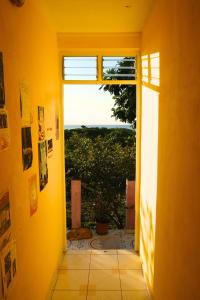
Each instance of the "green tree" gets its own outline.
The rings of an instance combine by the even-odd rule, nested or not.
[[[66,141],[66,179],[68,183],[67,186],[67,199],[70,199],[70,180],[79,178],[82,182],[82,213],[83,225],[94,224],[95,220],[95,211],[98,211],[100,206],[105,208],[105,214],[113,226],[120,228],[124,228],[125,214],[125,186],[126,179],[133,179],[135,175],[135,138],[132,130],[116,129],[109,130],[105,136],[103,130],[101,135],[95,134],[97,138],[94,138],[94,130],[90,139],[85,132],[85,128],[81,130],[75,130]],[[68,200],[68,219],[70,222],[70,206]],[[69,132],[64,134],[69,137]],[[81,135],[83,131],[85,135]]]
[[[108,92],[113,96],[114,104],[112,111],[112,116],[121,121],[125,123],[130,123],[134,129],[136,126],[136,85],[126,85],[122,84],[116,85],[108,84],[110,85],[103,85],[99,88],[102,89],[106,92]],[[107,70],[105,75],[107,80],[112,80],[112,76],[109,77],[107,74],[115,74],[115,79],[118,80],[122,79],[127,80],[131,78],[122,74],[133,74],[134,72],[133,64],[130,57],[124,57],[124,59],[118,62],[118,66],[115,68],[111,68]]]

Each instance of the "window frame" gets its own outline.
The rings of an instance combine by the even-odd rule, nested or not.
[[[63,80],[68,82],[71,81],[85,81],[83,82],[90,80],[88,81],[92,81],[96,82],[98,78],[98,59],[97,55],[86,55],[88,56],[84,55],[83,56],[79,55],[72,55],[74,56],[69,55],[65,55],[64,57],[63,55]],[[95,59],[96,64],[95,68],[96,70],[96,79],[85,79],[87,80],[83,79],[65,79],[65,74],[66,76],[65,71],[64,73],[66,67],[65,66],[65,58],[68,58],[66,57],[71,58],[95,58],[96,60]],[[81,74],[76,74],[79,75],[81,76]],[[69,66],[68,68],[70,68]],[[86,70],[86,67],[85,68]]]
[[[63,84],[98,84],[103,85],[101,84],[108,85],[106,84],[115,85],[123,84],[130,85],[137,85],[139,81],[138,77],[139,65],[139,58],[138,60],[139,54],[140,53],[134,52],[125,53],[127,51],[120,53],[100,53],[102,54],[96,53],[92,53],[86,54],[79,52],[81,53],[70,54],[72,53],[64,53],[61,55],[62,59],[62,80]],[[136,59],[136,75],[137,73],[136,79],[132,80],[103,80],[103,57],[108,57],[106,56],[113,57],[119,57],[128,56],[135,57]],[[97,79],[95,80],[68,80],[64,79],[64,58],[67,57],[92,57],[92,56],[97,58]]]
[[[103,85],[109,84],[111,85],[118,84],[137,85],[136,104],[137,125],[136,144],[136,174],[135,201],[135,225],[136,223],[135,232],[135,251],[140,251],[140,193],[141,171],[141,120],[142,112],[141,108],[142,102],[142,97],[141,62],[141,55],[140,48],[104,48],[100,49],[94,48],[70,48],[66,49],[60,49],[58,56],[59,64],[59,76],[61,84],[61,102],[62,108],[64,101],[63,94],[63,90],[64,85],[73,84],[75,85],[80,84],[98,84]],[[110,80],[108,81],[102,80],[102,74],[100,74],[102,68],[101,64],[103,56],[136,56],[137,76],[136,80],[121,81],[117,80],[117,81]],[[98,60],[97,68],[98,76],[101,75],[97,81],[93,80],[92,81],[84,80],[74,80],[70,81],[68,80],[64,80],[63,71],[64,56],[97,56],[97,62]],[[63,162],[64,160],[64,117],[62,112],[61,117],[61,122],[63,131],[62,135],[63,145]],[[63,186],[65,187],[65,181],[63,175]],[[66,197],[64,196],[64,205],[65,205]],[[66,245],[66,241],[64,237],[64,242]],[[65,195],[65,189],[64,190],[64,194]]]

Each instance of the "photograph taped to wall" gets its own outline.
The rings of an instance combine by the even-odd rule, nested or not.
[[[8,119],[8,115],[6,110],[4,109],[0,109],[0,151],[2,151],[8,148],[10,141],[9,130]]]
[[[11,237],[11,225],[8,230],[4,233],[2,237],[0,237],[0,252],[8,243],[9,241],[10,243]]]
[[[0,106],[1,108],[5,106],[5,96],[4,81],[4,77],[3,62],[3,54],[4,53],[0,52]]]
[[[9,289],[10,289],[14,279],[16,275],[17,269],[17,265],[16,246],[16,241],[12,240],[5,246],[1,252],[1,270],[3,282],[3,290],[4,300],[7,297]]]
[[[55,130],[56,140],[59,140],[59,114],[60,113],[56,112],[55,119]]]
[[[38,147],[39,161],[39,177],[40,187],[40,191],[42,191],[48,182],[48,174],[47,157],[47,145],[46,141],[41,141],[43,142],[38,143]]]
[[[23,166],[23,170],[25,170],[29,169],[32,165],[33,156],[32,145],[31,128],[32,127],[24,127],[21,129],[22,139],[22,154]]]
[[[50,125],[49,128],[48,126],[46,130],[47,134],[47,138],[50,139],[52,136],[53,129]]]
[[[48,157],[52,157],[53,147],[53,139],[49,139],[48,142]]]
[[[40,106],[38,106],[38,139],[39,141],[43,141],[45,138],[45,132],[44,117],[44,107]]]
[[[35,174],[31,176],[28,181],[29,187],[29,191],[30,207],[30,216],[32,216],[37,210],[38,206],[38,202],[37,185],[37,175]]]
[[[29,86],[27,82],[25,81],[21,81],[20,84],[20,105],[21,111],[22,125],[25,126],[30,126],[32,122],[31,106],[30,93]]]
[[[4,192],[0,193],[0,239],[5,234],[10,227],[11,225],[10,208],[9,191]]]

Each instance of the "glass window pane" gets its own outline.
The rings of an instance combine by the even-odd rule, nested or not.
[[[103,80],[136,80],[136,57],[127,57],[123,56],[125,57],[103,57]]]
[[[64,57],[64,80],[97,80],[97,57]]]

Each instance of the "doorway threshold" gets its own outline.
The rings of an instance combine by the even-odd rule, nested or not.
[[[109,230],[109,233],[105,235],[98,235],[93,229],[92,231],[93,235],[92,238],[88,239],[76,240],[70,241],[69,239],[67,242],[67,250],[118,250],[122,249],[129,250],[133,250],[134,248],[134,233],[124,229],[121,230]]]

